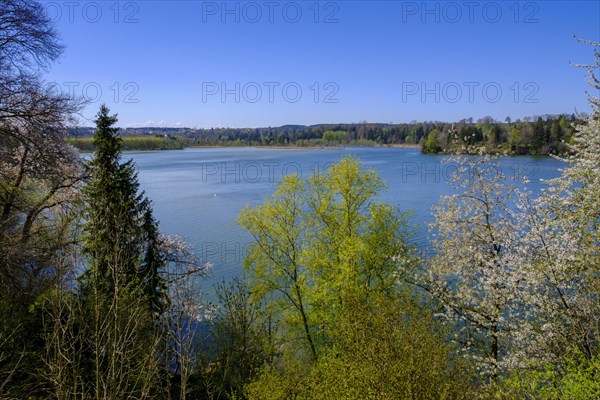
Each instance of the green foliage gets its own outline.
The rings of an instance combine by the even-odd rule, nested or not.
[[[483,151],[488,154],[509,154],[513,155],[528,154],[566,154],[569,150],[565,143],[569,141],[574,131],[571,123],[575,121],[574,117],[567,119],[565,115],[538,117],[535,123],[531,123],[528,118],[524,121],[501,123],[485,118],[475,123],[460,122],[432,127],[429,133],[437,130],[441,139],[436,143],[433,136],[427,135],[427,139],[423,142],[422,151],[426,153],[446,153],[479,154]]]
[[[329,318],[331,310],[343,310],[346,306],[346,297],[351,298],[358,296],[366,300],[372,293],[391,293],[411,262],[410,251],[407,245],[406,214],[400,214],[396,208],[376,200],[376,196],[385,188],[385,184],[373,170],[363,170],[357,159],[345,158],[339,163],[333,165],[323,173],[313,175],[309,180],[306,221],[309,225],[303,248],[303,259],[310,270],[314,286],[312,292],[314,298],[319,321],[327,327],[335,325],[335,318]]]
[[[523,399],[558,400],[562,399],[583,400],[600,398],[600,356],[598,351],[592,359],[587,359],[575,350],[575,357],[566,357],[561,363],[561,367],[551,364],[545,364],[540,367],[521,371],[515,371],[506,379],[493,389],[494,393],[493,398],[504,399],[518,398]]]
[[[299,399],[305,384],[304,380],[307,373],[306,368],[300,365],[294,365],[292,368],[293,363],[289,361],[286,365],[287,369],[283,371],[272,365],[266,365],[260,371],[256,380],[246,385],[244,394],[247,399],[254,400],[272,400]]]
[[[522,145],[522,135],[519,129],[515,127],[513,127],[510,134],[509,139],[509,147],[511,151],[515,154],[523,154],[524,151]]]
[[[423,144],[422,149],[422,153],[439,153],[442,149],[441,144],[440,146],[439,132],[436,128],[427,135],[427,138]]]
[[[282,366],[266,366],[257,380],[248,385],[246,393],[250,399],[358,399],[466,399],[474,397],[469,381],[469,372],[461,361],[456,358],[445,340],[445,333],[426,308],[418,304],[418,299],[408,293],[391,302],[388,298],[378,297],[369,307],[359,302],[353,310],[351,319],[341,318],[332,345],[325,350],[313,366],[298,364],[297,359]]]
[[[250,286],[253,299],[264,301],[278,324],[275,342],[282,353],[263,367],[257,379],[246,386],[248,398],[265,399],[317,399],[338,398],[355,399],[418,398],[458,398],[466,392],[466,380],[456,381],[452,378],[465,372],[447,345],[444,332],[419,300],[402,282],[416,262],[407,243],[406,215],[398,213],[394,207],[375,200],[385,185],[373,170],[363,170],[357,160],[348,157],[320,173],[316,173],[305,182],[296,175],[285,177],[273,196],[257,207],[243,209],[239,221],[256,239],[244,263],[250,274]]]
[[[244,262],[245,268],[251,270],[251,292],[256,301],[269,300],[269,307],[276,310],[289,332],[304,338],[307,352],[314,358],[316,354],[314,329],[308,315],[308,281],[307,268],[301,261],[302,242],[306,223],[303,219],[304,197],[305,183],[296,175],[286,176],[272,197],[266,200],[264,204],[254,209],[246,208],[240,212],[239,223],[254,236],[255,242],[251,247]]]
[[[375,196],[384,188],[384,184],[373,170],[361,170],[358,160],[347,157],[321,174],[317,173],[305,182],[296,175],[285,177],[273,196],[256,208],[241,210],[239,223],[255,237],[255,244],[251,247],[244,265],[250,271],[253,297],[264,300],[269,294],[270,306],[275,308],[281,320],[287,327],[288,341],[293,337],[304,337],[307,353],[316,359],[319,341],[327,341],[327,329],[335,325],[336,313],[345,308],[346,296],[368,297],[370,293],[391,291],[402,272],[410,263],[405,239],[404,218],[395,208],[375,200]]]
[[[322,138],[325,142],[346,143],[347,141],[347,132],[343,131],[338,131],[328,130],[323,133],[323,137]]]

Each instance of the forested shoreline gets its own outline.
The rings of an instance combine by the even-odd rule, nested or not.
[[[141,190],[135,165],[123,155],[127,139],[118,128],[118,117],[103,104],[96,113],[92,142],[94,153],[84,160],[68,142],[69,130],[86,101],[55,92],[43,81],[43,72],[63,51],[53,26],[39,2],[0,0],[0,399],[106,399],[343,399],[598,399],[600,395],[600,98],[589,96],[593,115],[583,120],[552,119],[511,123],[502,128],[493,123],[429,126],[420,136],[434,152],[479,153],[479,157],[456,156],[451,195],[442,196],[432,211],[433,256],[424,257],[412,243],[410,213],[378,199],[387,184],[357,158],[347,157],[305,178],[295,173],[284,177],[270,196],[239,211],[237,223],[254,239],[243,261],[243,276],[226,282],[210,282],[210,269],[219,267],[204,262],[181,237],[161,233],[153,212],[152,200]],[[493,146],[510,146],[511,140],[537,152],[563,152],[568,165],[536,197],[526,189],[526,176],[503,176]],[[319,137],[298,139],[339,143],[356,140],[383,140],[368,135],[351,136],[344,126],[328,126]],[[596,63],[587,67],[593,90],[599,90],[600,43],[578,40],[593,47]],[[200,285],[215,284],[217,301],[205,300]],[[160,145],[154,138],[143,146]]]
[[[513,122],[509,118],[503,123],[488,117],[475,121],[467,119],[452,123],[444,122],[428,122],[401,124],[358,123],[354,124],[323,124],[312,126],[286,126],[271,128],[229,128],[207,129],[171,128],[127,128],[120,131],[124,141],[124,150],[151,150],[174,149],[186,147],[211,147],[278,146],[303,148],[314,147],[347,146],[382,146],[407,145],[420,147],[424,154],[477,154],[483,151],[492,154],[517,155],[565,155],[572,143],[573,127],[584,120],[573,115],[547,115],[527,118]],[[91,136],[94,131],[90,128],[71,128],[68,142],[83,151],[93,151]]]

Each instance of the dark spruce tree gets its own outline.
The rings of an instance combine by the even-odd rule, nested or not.
[[[538,117],[533,129],[533,134],[530,153],[537,154],[543,154],[547,153],[548,141],[548,136],[546,132],[545,124],[541,117]]]
[[[159,233],[156,221],[154,218],[150,202],[146,198],[145,210],[142,216],[142,231],[144,235],[144,246],[142,263],[137,275],[138,279],[138,283],[143,291],[142,294],[147,299],[150,311],[156,315],[162,314],[166,309],[168,305],[167,288],[165,283],[159,272],[167,263],[163,254],[160,249]]]
[[[166,263],[160,251],[157,224],[152,213],[151,203],[139,189],[137,174],[132,160],[121,163],[121,147],[122,141],[116,127],[117,115],[109,115],[109,109],[102,105],[95,121],[96,125],[94,144],[97,150],[94,156],[87,166],[90,179],[85,189],[87,207],[85,228],[86,236],[84,251],[89,261],[89,269],[84,276],[83,285],[85,290],[89,290],[92,285],[99,294],[108,299],[117,290],[123,290],[133,296],[144,296],[152,313],[162,313],[166,303],[166,296],[163,283],[160,276],[160,270]]]

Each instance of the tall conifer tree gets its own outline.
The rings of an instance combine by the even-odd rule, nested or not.
[[[119,289],[126,289],[132,293],[146,296],[150,309],[155,312],[161,312],[164,306],[164,292],[159,270],[164,267],[165,261],[160,251],[157,224],[153,216],[151,203],[139,189],[137,174],[132,160],[120,164],[122,141],[115,126],[117,119],[117,115],[109,115],[109,110],[104,104],[97,115],[94,142],[96,154],[87,166],[91,178],[85,190],[87,199],[86,236],[84,250],[89,258],[90,268],[87,274],[86,284],[95,285],[101,294],[109,296]]]

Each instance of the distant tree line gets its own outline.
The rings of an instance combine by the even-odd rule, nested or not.
[[[471,118],[452,123],[444,122],[414,122],[403,124],[362,123],[342,124],[323,124],[310,126],[292,125],[277,127],[255,128],[222,128],[200,129],[178,128],[129,128],[121,130],[121,134],[125,139],[124,150],[165,149],[187,146],[294,146],[300,147],[342,145],[356,146],[403,145],[421,146],[423,152],[431,154],[442,153],[473,153],[484,147],[488,153],[494,153],[515,155],[532,154],[541,155],[566,153],[575,128],[583,119],[567,114],[530,117],[514,121],[507,117],[503,123],[488,117],[475,121]],[[142,141],[138,142],[129,142],[128,137],[148,137],[153,136],[167,138],[162,142],[154,141],[151,147]],[[69,137],[85,137],[90,135],[90,128],[75,128],[70,130]],[[73,141],[77,147],[89,150],[89,143]]]
[[[524,121],[520,121],[500,123],[490,118],[485,118],[473,123],[462,121],[455,124],[442,124],[429,129],[421,143],[423,153],[472,153],[476,149],[485,148],[488,153],[499,153],[519,155],[526,154],[546,155],[551,154],[565,154],[568,150],[568,145],[571,144],[575,125],[582,122],[574,116],[560,115],[554,116],[539,117],[533,121],[529,118]]]

